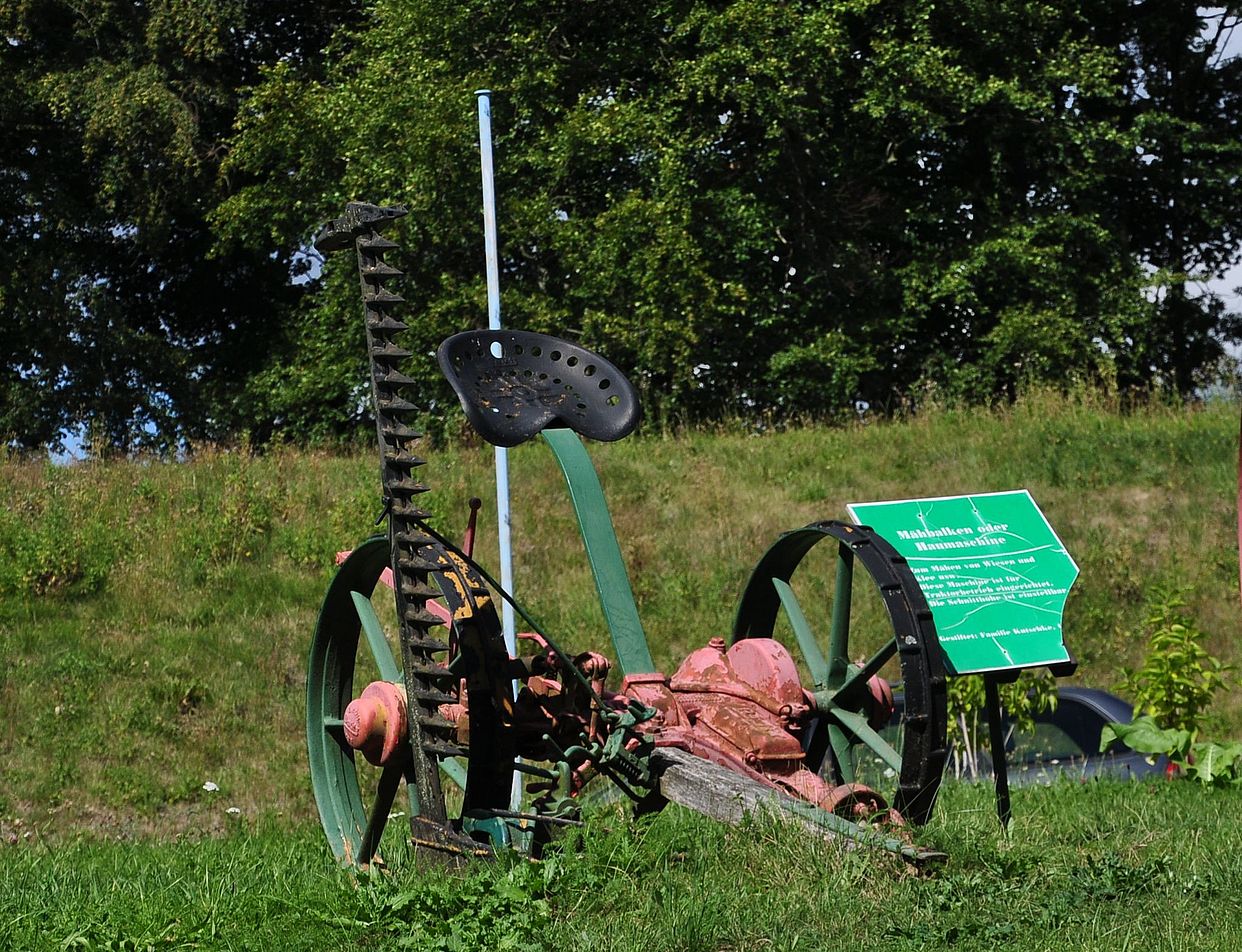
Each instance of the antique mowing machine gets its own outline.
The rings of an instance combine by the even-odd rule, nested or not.
[[[726,820],[765,804],[825,834],[886,848],[916,863],[937,855],[913,844],[905,824],[923,824],[932,812],[946,756],[946,681],[930,610],[904,559],[868,528],[828,520],[787,532],[760,558],[744,590],[730,638],[711,637],[669,677],[655,669],[599,481],[580,438],[618,440],[633,430],[641,416],[636,391],[614,365],[578,345],[536,333],[473,330],[451,336],[439,347],[438,360],[476,431],[494,445],[514,446],[539,435],[554,454],[568,486],[613,644],[614,661],[595,651],[569,651],[514,605],[532,630],[520,637],[528,652],[512,657],[502,636],[496,599],[509,598],[473,559],[474,514],[460,548],[432,527],[423,507],[417,432],[408,425],[412,380],[401,373],[401,297],[391,288],[401,272],[384,260],[397,246],[380,232],[406,210],[351,202],[315,242],[323,253],[355,247],[364,307],[387,534],[367,540],[344,558],[322,604],[309,661],[307,733],[314,792],[327,841],[339,860],[362,868],[379,860],[379,843],[390,818],[407,815],[419,857],[459,859],[513,846],[537,850],[561,826],[578,823],[580,795],[592,777],[607,778],[642,810],[658,809],[669,799]],[[836,547],[836,577],[827,652],[822,651],[789,583],[812,547],[827,539]],[[852,581],[858,564],[873,578],[887,616],[882,643],[860,655],[851,630]],[[782,607],[813,683],[804,686],[791,653],[773,636]],[[904,714],[895,735],[889,727],[893,693],[879,672],[888,665],[904,694]],[[879,765],[886,795],[857,781],[860,758]],[[514,775],[530,778],[525,799]],[[394,652],[380,614],[389,614]],[[609,689],[612,668],[619,667],[619,684]]]

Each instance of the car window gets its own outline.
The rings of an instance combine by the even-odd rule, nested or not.
[[[1011,757],[1014,763],[1028,763],[1037,761],[1066,760],[1084,757],[1093,752],[1087,750],[1060,726],[1050,723],[1036,723],[1032,732],[1015,731]]]

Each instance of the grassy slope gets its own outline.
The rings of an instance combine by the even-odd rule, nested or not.
[[[225,806],[304,817],[309,813],[301,724],[306,645],[335,552],[366,536],[376,512],[374,463],[366,456],[344,458],[286,451],[256,459],[210,452],[189,465],[106,463],[59,469],[13,462],[0,464],[0,712],[0,816],[70,830],[84,825],[119,833],[220,828]],[[938,413],[907,423],[836,430],[802,429],[766,435],[727,433],[642,438],[594,448],[658,664],[670,669],[688,650],[729,629],[734,603],[752,564],[779,531],[816,519],[843,516],[846,501],[1028,487],[1083,568],[1067,610],[1067,638],[1083,662],[1078,681],[1108,687],[1141,657],[1144,593],[1158,585],[1188,586],[1191,609],[1219,656],[1242,663],[1233,504],[1236,410],[1226,406],[1120,415],[1076,402],[1039,400],[1003,413]],[[537,617],[569,646],[602,647],[607,640],[567,500],[549,453],[534,444],[513,452],[517,589]],[[425,471],[440,526],[456,534],[472,493],[491,499],[490,449],[435,451]],[[1217,705],[1215,733],[1242,736],[1242,700],[1233,691]],[[479,552],[494,551],[485,525]],[[200,789],[208,779],[222,788],[213,795]]]

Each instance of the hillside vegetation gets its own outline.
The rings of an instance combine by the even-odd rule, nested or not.
[[[242,451],[202,451],[189,462],[105,461],[61,467],[15,460],[0,463],[0,788],[0,832],[35,829],[51,839],[85,831],[124,836],[221,830],[231,819],[225,808],[300,823],[313,816],[302,729],[305,653],[335,553],[366,538],[379,511],[376,465],[369,451],[334,456],[284,447],[256,457]],[[1157,589],[1180,589],[1211,650],[1230,663],[1242,663],[1234,504],[1237,410],[1229,403],[1123,412],[1090,400],[1037,397],[996,412],[939,410],[904,422],[759,432],[743,429],[647,435],[591,448],[608,494],[656,661],[668,671],[691,648],[729,631],[737,598],[752,565],[779,532],[819,518],[844,518],[846,502],[1027,487],[1082,568],[1066,612],[1067,639],[1081,661],[1077,682],[1112,688],[1143,656],[1145,601]],[[550,453],[532,444],[511,453],[518,595],[547,628],[569,646],[603,648],[608,642],[568,502]],[[478,552],[493,565],[491,449],[487,447],[428,448],[429,503],[442,530],[460,536],[472,494],[485,499]],[[1210,734],[1242,736],[1242,699],[1231,691],[1214,708]]]

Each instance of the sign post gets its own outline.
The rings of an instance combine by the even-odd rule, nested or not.
[[[996,783],[997,807],[1002,826],[1008,828],[1010,809],[998,683],[1015,678],[1022,669],[1047,666],[1056,677],[1071,674],[1077,664],[1065,645],[1062,626],[1064,604],[1079,569],[1027,491],[1004,492],[847,505],[854,522],[871,526],[906,559],[928,602],[948,669],[955,675],[983,674]]]

